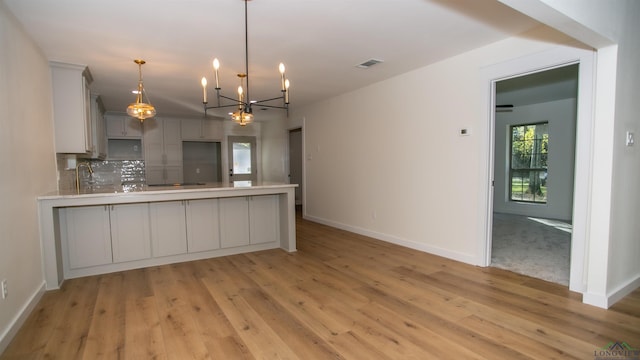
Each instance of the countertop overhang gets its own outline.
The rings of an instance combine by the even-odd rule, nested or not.
[[[298,186],[297,184],[273,183],[264,182],[260,183],[254,183],[249,185],[245,182],[239,183],[212,183],[189,185],[179,185],[157,186],[141,185],[133,187],[124,186],[115,188],[94,190],[90,191],[84,190],[79,193],[75,191],[54,191],[38,197],[38,201],[48,203],[55,207],[83,205],[95,205],[129,203],[155,201],[188,200],[193,199],[259,195],[263,194],[284,193],[289,191]]]

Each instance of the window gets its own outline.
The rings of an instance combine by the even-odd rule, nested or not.
[[[515,125],[510,127],[511,133],[511,149],[509,179],[510,177],[510,201],[541,203],[547,203],[547,178],[548,174],[547,170],[548,148],[548,122],[522,125]]]

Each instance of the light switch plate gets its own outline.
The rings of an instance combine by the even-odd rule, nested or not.
[[[635,142],[634,133],[630,131],[627,131],[626,134],[626,146],[633,146]]]

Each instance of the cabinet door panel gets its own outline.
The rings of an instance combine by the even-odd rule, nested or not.
[[[181,119],[181,138],[184,140],[202,140],[202,119]]]
[[[180,120],[166,119],[165,118],[163,128],[163,140],[165,159],[165,166],[182,166],[182,152],[181,125]]]
[[[112,205],[110,214],[111,218],[111,227],[113,254],[114,262],[122,262],[150,258],[151,254],[151,250],[149,228],[149,208],[146,202],[141,204],[132,204]]]
[[[166,184],[171,184],[182,183],[183,181],[183,167],[181,166],[166,166],[165,169],[165,179],[164,179]]]
[[[144,157],[146,166],[164,166],[165,160],[163,145],[163,120],[154,118],[144,120],[144,135],[143,139],[144,145]]]
[[[249,232],[248,202],[246,197],[219,198],[220,214],[220,235],[221,247],[224,248],[247,245],[250,243]]]
[[[152,185],[165,184],[164,176],[165,170],[163,166],[151,166],[147,165],[145,168],[145,172],[146,182],[148,185]]]
[[[250,234],[251,244],[274,242],[279,240],[279,200],[277,195],[264,195],[260,196],[251,196],[249,199],[249,206]]]
[[[191,200],[187,202],[187,227],[188,253],[211,250],[220,248],[220,233],[219,218],[218,199],[204,199],[202,200]]]
[[[66,64],[52,61],[51,64],[52,85],[55,146],[56,152],[63,153],[85,153],[92,150],[92,138],[90,112],[90,97],[87,76],[89,72],[85,65]]]
[[[222,140],[223,136],[222,121],[205,119],[202,122],[202,133],[203,131],[202,138],[209,140]]]
[[[151,235],[153,246],[153,257],[170,255],[183,254],[187,252],[186,230],[185,207],[183,201],[171,201],[167,202],[150,203]]]
[[[107,206],[82,206],[63,209],[66,213],[66,228],[67,251],[69,258],[69,267],[73,269],[112,263],[112,256],[110,230],[109,223],[109,214]]]
[[[123,119],[123,123],[124,135],[128,137],[133,137],[138,138],[142,136],[142,124],[139,119],[129,117],[125,116]]]

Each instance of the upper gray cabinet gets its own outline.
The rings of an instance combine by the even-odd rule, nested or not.
[[[70,64],[50,61],[52,80],[54,125],[56,153],[90,154],[94,152],[91,102],[89,84],[93,81],[89,69],[84,65]]]
[[[142,138],[142,125],[140,121],[127,115],[113,114],[108,114],[106,118],[106,132],[108,138]]]
[[[223,137],[223,131],[222,122],[218,120],[204,119],[181,119],[181,128],[182,140],[201,141],[221,141]]]

